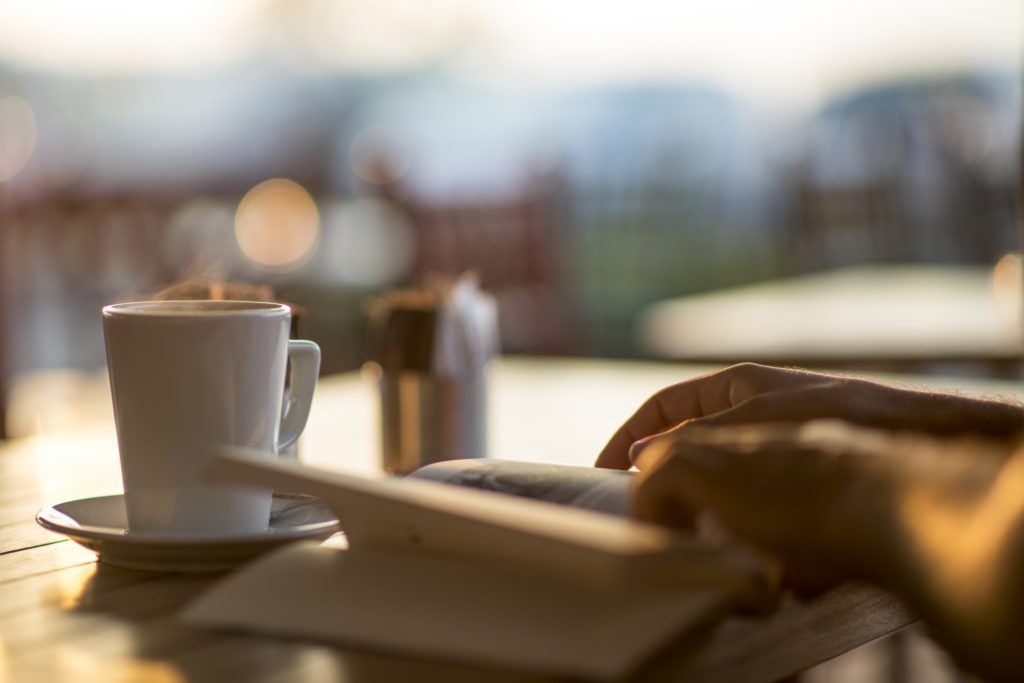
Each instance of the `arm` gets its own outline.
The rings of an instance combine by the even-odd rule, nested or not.
[[[1009,439],[1024,431],[1024,409],[1011,403],[901,388],[869,380],[744,363],[666,388],[651,396],[613,435],[597,460],[597,466],[626,469],[651,437],[668,432],[683,432],[701,425],[716,426],[764,423],[799,423],[818,418],[834,418],[869,427],[905,430],[941,435],[975,434],[995,439]]]
[[[935,636],[962,664],[996,680],[1019,680],[1024,666],[1018,655],[1024,645],[1024,453],[1008,445],[976,440],[939,439],[861,429],[834,422],[811,422],[799,428],[767,426],[738,429],[693,429],[656,442],[642,453],[635,506],[638,517],[668,525],[687,525],[691,511],[708,510],[734,535],[782,558],[801,575],[870,579],[887,586],[905,598],[929,624]]]

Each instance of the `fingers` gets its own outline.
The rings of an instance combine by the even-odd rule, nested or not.
[[[641,470],[635,494],[635,513],[646,520],[671,526],[684,526],[697,510],[708,509],[733,533],[761,547],[795,556],[820,543],[825,509],[835,498],[835,483],[841,480],[834,465],[834,454],[801,445],[793,436],[799,431],[773,426],[769,428],[719,429],[695,429],[685,435],[654,441],[639,457],[638,466]]]
[[[632,446],[636,441],[659,434],[689,420],[713,415],[726,410],[754,395],[764,387],[772,385],[779,379],[788,378],[794,371],[749,364],[741,364],[668,387],[651,396],[613,435],[597,459],[596,466],[619,469],[628,469],[632,463],[629,453]]]
[[[1002,467],[1006,457],[990,446],[980,449],[976,442],[949,443],[911,434],[893,434],[834,421],[813,421],[794,426],[775,423],[740,427],[706,427],[697,419],[687,428],[653,441],[638,455],[634,510],[645,521],[688,529],[697,515],[712,515],[732,536],[786,560],[787,583],[809,596],[844,578],[860,576],[897,580],[905,569],[906,532],[913,529],[906,502],[913,493],[915,515],[930,526],[972,497],[972,483],[991,483],[993,467]],[[993,454],[987,467],[977,470],[978,455]],[[954,548],[944,540],[937,548]]]
[[[690,432],[708,430],[713,427],[743,426],[766,424],[789,425],[804,422],[818,412],[829,412],[824,401],[818,400],[817,391],[813,389],[801,390],[799,394],[789,389],[752,397],[732,407],[713,414],[684,421],[660,433],[637,440],[630,447],[628,453],[631,462],[636,464],[641,452],[655,441],[664,438],[682,439]]]
[[[729,495],[728,486],[722,486],[736,465],[737,452],[707,442],[667,437],[654,440],[639,457],[637,464],[641,472],[637,479],[634,501],[634,512],[639,518],[665,525],[686,528],[691,527],[696,510],[715,507],[722,494]],[[710,430],[700,430],[698,436],[711,435]]]
[[[891,409],[883,399],[893,390],[879,391],[879,385],[801,371],[756,367],[760,370],[760,376],[735,378],[729,381],[731,406],[716,412],[706,411],[705,415],[686,420],[672,426],[661,433],[640,438],[629,447],[628,456],[634,463],[639,453],[653,440],[664,436],[681,437],[692,430],[716,427],[768,424],[794,425],[822,419],[841,419],[871,427],[890,418]]]
[[[664,439],[654,443],[644,454],[644,473],[637,480],[634,496],[634,514],[638,519],[676,528],[689,530],[693,528],[697,508],[690,503],[690,497],[685,490],[697,480],[689,476],[686,460],[673,456],[678,443],[670,439]]]
[[[628,469],[632,462],[629,456],[629,450],[633,443],[642,438],[660,433],[687,419],[704,415],[701,397],[702,393],[718,393],[708,391],[706,386],[721,382],[721,373],[716,373],[668,387],[656,393],[644,402],[640,407],[613,435],[597,459],[597,466],[619,469]]]
[[[786,421],[780,413],[787,411],[784,407],[780,410],[771,399],[767,401],[755,397],[720,412],[703,417],[696,417],[679,423],[664,431],[636,440],[629,448],[628,453],[629,461],[639,467],[638,460],[641,452],[653,443],[662,439],[681,439],[686,433],[715,426],[750,425],[762,422],[773,422]]]

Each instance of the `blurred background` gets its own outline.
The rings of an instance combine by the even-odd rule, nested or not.
[[[298,305],[300,334],[322,345],[325,373],[357,369],[366,357],[366,301],[382,291],[473,268],[498,299],[504,352],[714,362],[756,360],[816,366],[1021,377],[1021,70],[1024,63],[1024,5],[1017,0],[639,0],[606,4],[584,0],[214,0],[142,3],[125,0],[0,0],[0,415],[9,435],[27,435],[77,418],[85,405],[109,417],[106,383],[99,309],[103,304],[158,295],[273,297]],[[897,657],[846,656],[807,675],[807,680],[876,680],[888,670],[914,671],[919,680],[960,680],[939,652],[918,638]]]
[[[968,360],[972,372],[1006,374],[1020,358],[1018,230],[1024,9],[1017,0],[628,2],[488,0],[182,0],[171,7],[118,0],[0,0],[0,214],[3,395],[10,400],[27,381],[62,370],[102,371],[104,359],[98,309],[107,302],[148,297],[168,286],[203,287],[213,295],[245,282],[302,307],[301,334],[322,344],[326,373],[357,368],[366,356],[366,299],[386,289],[474,268],[499,301],[505,352],[722,361],[752,359],[897,368],[919,361],[944,368]]]

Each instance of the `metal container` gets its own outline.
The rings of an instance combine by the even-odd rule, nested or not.
[[[381,379],[382,457],[385,470],[396,473],[409,473],[424,465],[446,460],[486,457],[486,379],[482,371],[466,377],[450,378],[415,372],[383,372]]]
[[[482,458],[487,456],[487,367],[496,350],[497,331],[493,300],[478,290],[474,282],[461,279],[452,284],[426,291],[398,292],[386,296],[374,305],[372,331],[373,355],[380,368],[379,382],[382,435],[382,466],[391,473],[407,474],[424,465],[451,459]]]

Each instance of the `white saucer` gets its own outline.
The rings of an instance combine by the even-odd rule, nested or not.
[[[37,513],[36,520],[43,527],[67,536],[72,540],[97,553],[101,562],[125,568],[165,571],[212,572],[229,570],[279,545],[299,539],[325,538],[338,531],[338,523],[333,513],[316,499],[274,494],[268,529],[264,533],[224,536],[208,536],[180,533],[129,531],[123,495],[113,495],[66,502],[44,508]]]

